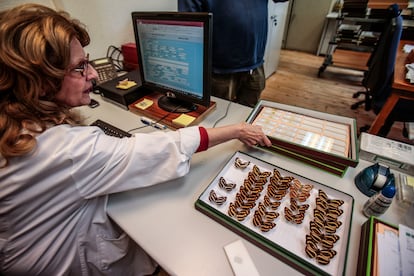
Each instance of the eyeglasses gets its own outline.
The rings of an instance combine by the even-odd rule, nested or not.
[[[88,71],[87,72],[89,65],[89,54],[87,54],[84,60],[80,62],[77,66],[70,70],[71,71],[80,73],[82,77],[85,77],[87,75]]]

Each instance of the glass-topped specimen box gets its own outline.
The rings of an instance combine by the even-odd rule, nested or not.
[[[281,104],[264,100],[260,100],[247,119],[247,122],[256,125],[260,125],[265,133],[272,141],[274,148],[260,147],[263,149],[281,153],[285,151],[301,156],[307,163],[317,162],[332,166],[342,170],[348,166],[355,167],[358,163],[358,143],[355,119],[311,110],[293,106]]]

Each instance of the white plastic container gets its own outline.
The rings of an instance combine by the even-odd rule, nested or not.
[[[394,184],[390,184],[388,185],[387,185],[379,192],[370,197],[364,205],[363,208],[363,213],[366,217],[375,216],[379,216],[386,212],[386,211],[389,207],[391,204],[396,192],[396,189]]]

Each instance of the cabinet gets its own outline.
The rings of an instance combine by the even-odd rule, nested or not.
[[[320,76],[328,66],[335,66],[364,71],[367,70],[367,63],[371,53],[375,48],[384,27],[384,20],[380,18],[358,17],[346,17],[342,16],[335,19],[336,26],[334,35],[330,37],[324,61],[322,65],[319,69],[318,75]]]
[[[317,53],[318,56],[322,55],[326,55],[328,52],[329,44],[332,39],[335,35],[337,26],[337,19],[339,15],[337,12],[331,12],[326,16],[325,20],[321,37],[318,48]]]
[[[276,71],[279,61],[280,53],[282,45],[284,31],[288,8],[289,2],[284,2],[274,3],[273,1],[269,1],[268,8],[268,33],[266,46],[264,60],[264,65],[265,77],[267,78]]]

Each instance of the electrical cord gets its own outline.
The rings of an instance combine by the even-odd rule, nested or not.
[[[225,114],[214,123],[213,128],[222,120],[227,117],[231,102],[233,88],[234,86],[234,79],[232,74],[230,80],[230,81],[228,89],[228,99],[229,103],[227,105],[226,109]]]
[[[154,122],[154,123],[150,125],[146,125],[139,127],[131,129],[127,131],[129,133],[133,131],[139,130],[147,127],[152,126],[156,124],[161,122],[172,113],[173,113],[180,108],[181,108],[181,105],[178,105],[178,106],[174,108],[174,109],[163,116],[159,119]]]
[[[227,117],[230,106],[232,102],[230,101],[229,100],[226,108],[225,114],[217,120],[216,121],[213,125],[213,128],[216,127],[217,124],[225,118]]]
[[[150,126],[151,125],[145,125],[140,127],[139,127],[128,130],[127,132],[130,133],[133,131],[139,130]]]

